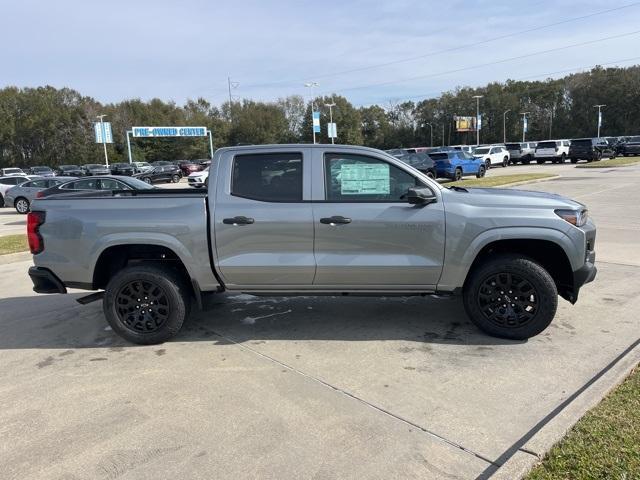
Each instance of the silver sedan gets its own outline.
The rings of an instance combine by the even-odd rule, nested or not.
[[[72,180],[76,179],[76,177],[56,177],[52,178],[41,178],[25,182],[8,190],[5,196],[5,206],[10,207],[15,207],[16,211],[21,214],[25,214],[29,212],[30,204],[36,197],[37,193],[46,189],[63,183]]]

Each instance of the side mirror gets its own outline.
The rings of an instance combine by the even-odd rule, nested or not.
[[[409,188],[406,197],[409,204],[420,206],[425,206],[429,204],[437,202],[437,198],[430,188],[424,187],[418,188]]]

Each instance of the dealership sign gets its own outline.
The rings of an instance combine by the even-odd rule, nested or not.
[[[209,135],[206,127],[173,126],[151,127],[138,126],[140,127],[132,127],[132,133],[133,137],[151,138],[164,137],[203,137]]]

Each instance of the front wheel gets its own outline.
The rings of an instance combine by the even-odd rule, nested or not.
[[[431,179],[435,179],[436,177],[435,178],[435,173],[430,170],[426,172],[426,176]]]
[[[553,277],[539,264],[531,259],[515,255],[499,255],[481,264],[471,272],[465,283],[463,293],[463,303],[470,320],[484,332],[497,337],[518,340],[523,340],[534,336],[546,329],[555,316],[558,300],[558,293]]]
[[[486,169],[484,165],[481,165],[476,175],[477,178],[481,178],[485,176],[486,174]]]
[[[171,179],[173,183],[178,183],[180,181],[181,177],[179,175],[175,174],[176,175],[173,175]]]
[[[491,168],[491,163],[490,159],[486,159],[485,162],[485,167],[487,170]]]
[[[523,159],[522,162],[524,165],[528,165],[531,161],[531,158],[529,157],[527,157]]]
[[[178,272],[171,268],[159,265],[137,265],[120,270],[108,283],[103,301],[103,311],[110,326],[120,336],[133,343],[146,345],[161,343],[170,339],[180,330],[190,311],[190,291],[187,283]]]
[[[576,158],[571,158],[570,160],[572,164],[576,164],[578,161],[578,159]]]
[[[3,208],[5,205],[4,197],[0,194],[0,208]]]
[[[23,214],[27,214],[29,211],[30,205],[28,200],[22,197],[19,197],[15,202],[15,208],[18,213]]]
[[[144,180],[142,181],[146,182],[146,183],[151,185],[152,183],[152,179],[148,177],[146,177],[142,179]]]
[[[502,163],[502,167],[505,168],[509,165],[509,161],[508,157],[504,157]]]
[[[454,181],[458,181],[462,178],[463,174],[462,169],[458,168],[456,168],[452,177],[453,182]]]

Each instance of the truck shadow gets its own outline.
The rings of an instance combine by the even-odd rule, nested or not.
[[[521,342],[498,339],[485,335],[469,322],[459,298],[385,297],[257,297],[240,294],[220,294],[207,298],[203,311],[194,310],[180,332],[171,342],[211,342],[221,344],[276,340],[372,341],[377,340],[401,340],[425,344],[480,345],[513,345]],[[74,301],[83,294],[66,295],[21,297],[0,299],[0,349],[25,349],[29,348],[62,349],[119,347],[138,348],[120,338],[110,329],[103,315],[101,301],[83,306]]]

